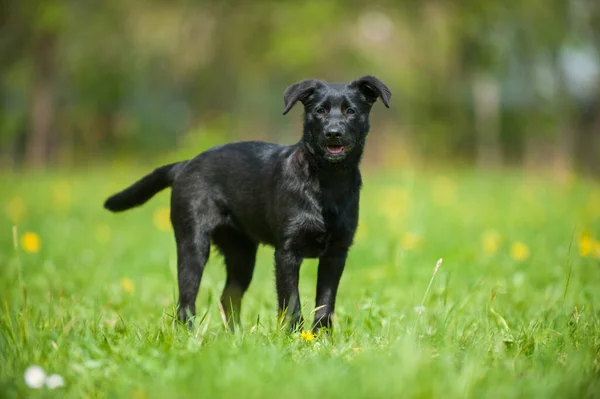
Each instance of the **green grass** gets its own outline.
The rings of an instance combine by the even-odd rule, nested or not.
[[[224,331],[217,304],[225,275],[221,259],[214,251],[206,270],[197,304],[199,326],[190,333],[173,321],[176,292],[176,261],[173,234],[155,228],[154,211],[168,204],[168,193],[162,193],[142,208],[115,216],[101,208],[103,198],[134,180],[146,171],[113,171],[106,175],[97,172],[0,177],[2,203],[6,208],[0,216],[0,397],[178,398],[182,397],[235,398],[305,397],[342,398],[587,397],[600,396],[600,262],[598,256],[580,256],[580,237],[583,231],[600,240],[600,186],[576,179],[562,182],[507,173],[367,173],[363,190],[360,231],[348,261],[338,297],[335,333],[308,342],[278,330],[271,248],[260,248],[255,277],[243,303],[243,332],[233,335]],[[35,363],[65,378],[66,386],[55,391],[28,389],[23,380],[24,369]],[[301,275],[301,292],[305,317],[314,305],[316,261],[305,261]],[[14,247],[12,229],[16,219],[18,240],[27,232],[39,233],[41,248],[36,254]],[[424,300],[437,259],[444,260]]]

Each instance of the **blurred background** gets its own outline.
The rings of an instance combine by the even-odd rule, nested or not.
[[[390,111],[377,102],[373,111],[371,132],[365,160],[366,167],[422,166],[447,163],[478,168],[518,167],[560,175],[582,174],[600,177],[600,3],[596,0],[534,0],[512,1],[433,0],[425,1],[264,1],[248,2],[172,0],[89,1],[81,0],[0,0],[0,162],[3,170],[15,171],[53,167],[74,168],[98,164],[131,163],[150,164],[169,153],[190,156],[209,146],[230,141],[255,139],[292,144],[300,137],[301,106],[284,118],[282,92],[293,82],[313,77],[331,81],[348,81],[365,74],[376,75],[394,92]]]

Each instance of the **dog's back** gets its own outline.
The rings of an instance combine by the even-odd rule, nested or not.
[[[172,205],[184,202],[210,202],[217,210],[225,223],[240,230],[257,242],[275,245],[276,235],[273,211],[273,200],[278,191],[277,186],[281,180],[282,166],[293,151],[294,147],[254,141],[232,143],[207,150],[188,162],[172,184]]]

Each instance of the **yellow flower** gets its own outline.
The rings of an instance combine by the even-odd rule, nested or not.
[[[380,197],[381,210],[385,216],[389,218],[390,223],[398,221],[407,211],[410,204],[410,198],[408,193],[405,189],[393,187],[387,187],[381,191],[379,195]]]
[[[134,284],[130,279],[126,278],[121,278],[120,281],[121,286],[125,292],[130,293],[134,292],[135,289]]]
[[[441,177],[436,180],[432,189],[432,194],[433,200],[436,204],[444,206],[451,205],[456,202],[457,196],[457,191],[455,183],[449,178],[445,177]]]
[[[421,236],[415,233],[410,232],[406,232],[403,236],[401,240],[401,244],[402,248],[406,250],[410,250],[415,248],[420,244],[421,240]]]
[[[500,236],[498,232],[493,230],[488,230],[483,234],[482,241],[483,250],[486,255],[493,255],[498,251],[500,243]]]
[[[8,202],[5,208],[6,213],[13,223],[17,223],[22,220],[23,217],[26,213],[27,208],[25,203],[23,199],[19,196],[15,196]]]
[[[586,257],[591,255],[593,250],[594,244],[594,240],[590,235],[588,232],[583,232],[580,237],[579,242],[579,252],[582,257]]]
[[[153,217],[153,221],[156,228],[161,231],[170,231],[172,228],[170,217],[170,211],[169,207],[165,206],[161,206],[154,211]]]
[[[512,258],[518,261],[523,261],[529,258],[530,254],[529,247],[528,249],[527,245],[522,242],[518,241],[519,242],[516,242],[512,245],[510,253]]]
[[[31,232],[26,232],[21,238],[21,246],[26,252],[33,253],[38,253],[41,248],[41,240],[38,234]]]
[[[600,257],[600,242],[596,240],[585,230],[581,235],[579,241],[579,252],[582,257],[595,256]]]
[[[315,337],[313,333],[309,331],[302,330],[301,334],[301,338],[306,342],[309,342],[315,339]]]

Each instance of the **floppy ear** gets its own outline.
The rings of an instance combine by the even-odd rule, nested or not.
[[[283,115],[287,114],[288,112],[298,100],[304,104],[307,98],[314,92],[317,87],[324,84],[321,80],[309,79],[308,80],[304,80],[294,84],[287,88],[284,93],[284,108]]]
[[[350,83],[349,86],[357,89],[363,93],[369,102],[374,103],[378,97],[380,97],[385,106],[389,109],[389,103],[391,96],[391,92],[386,85],[374,76],[364,76]]]

